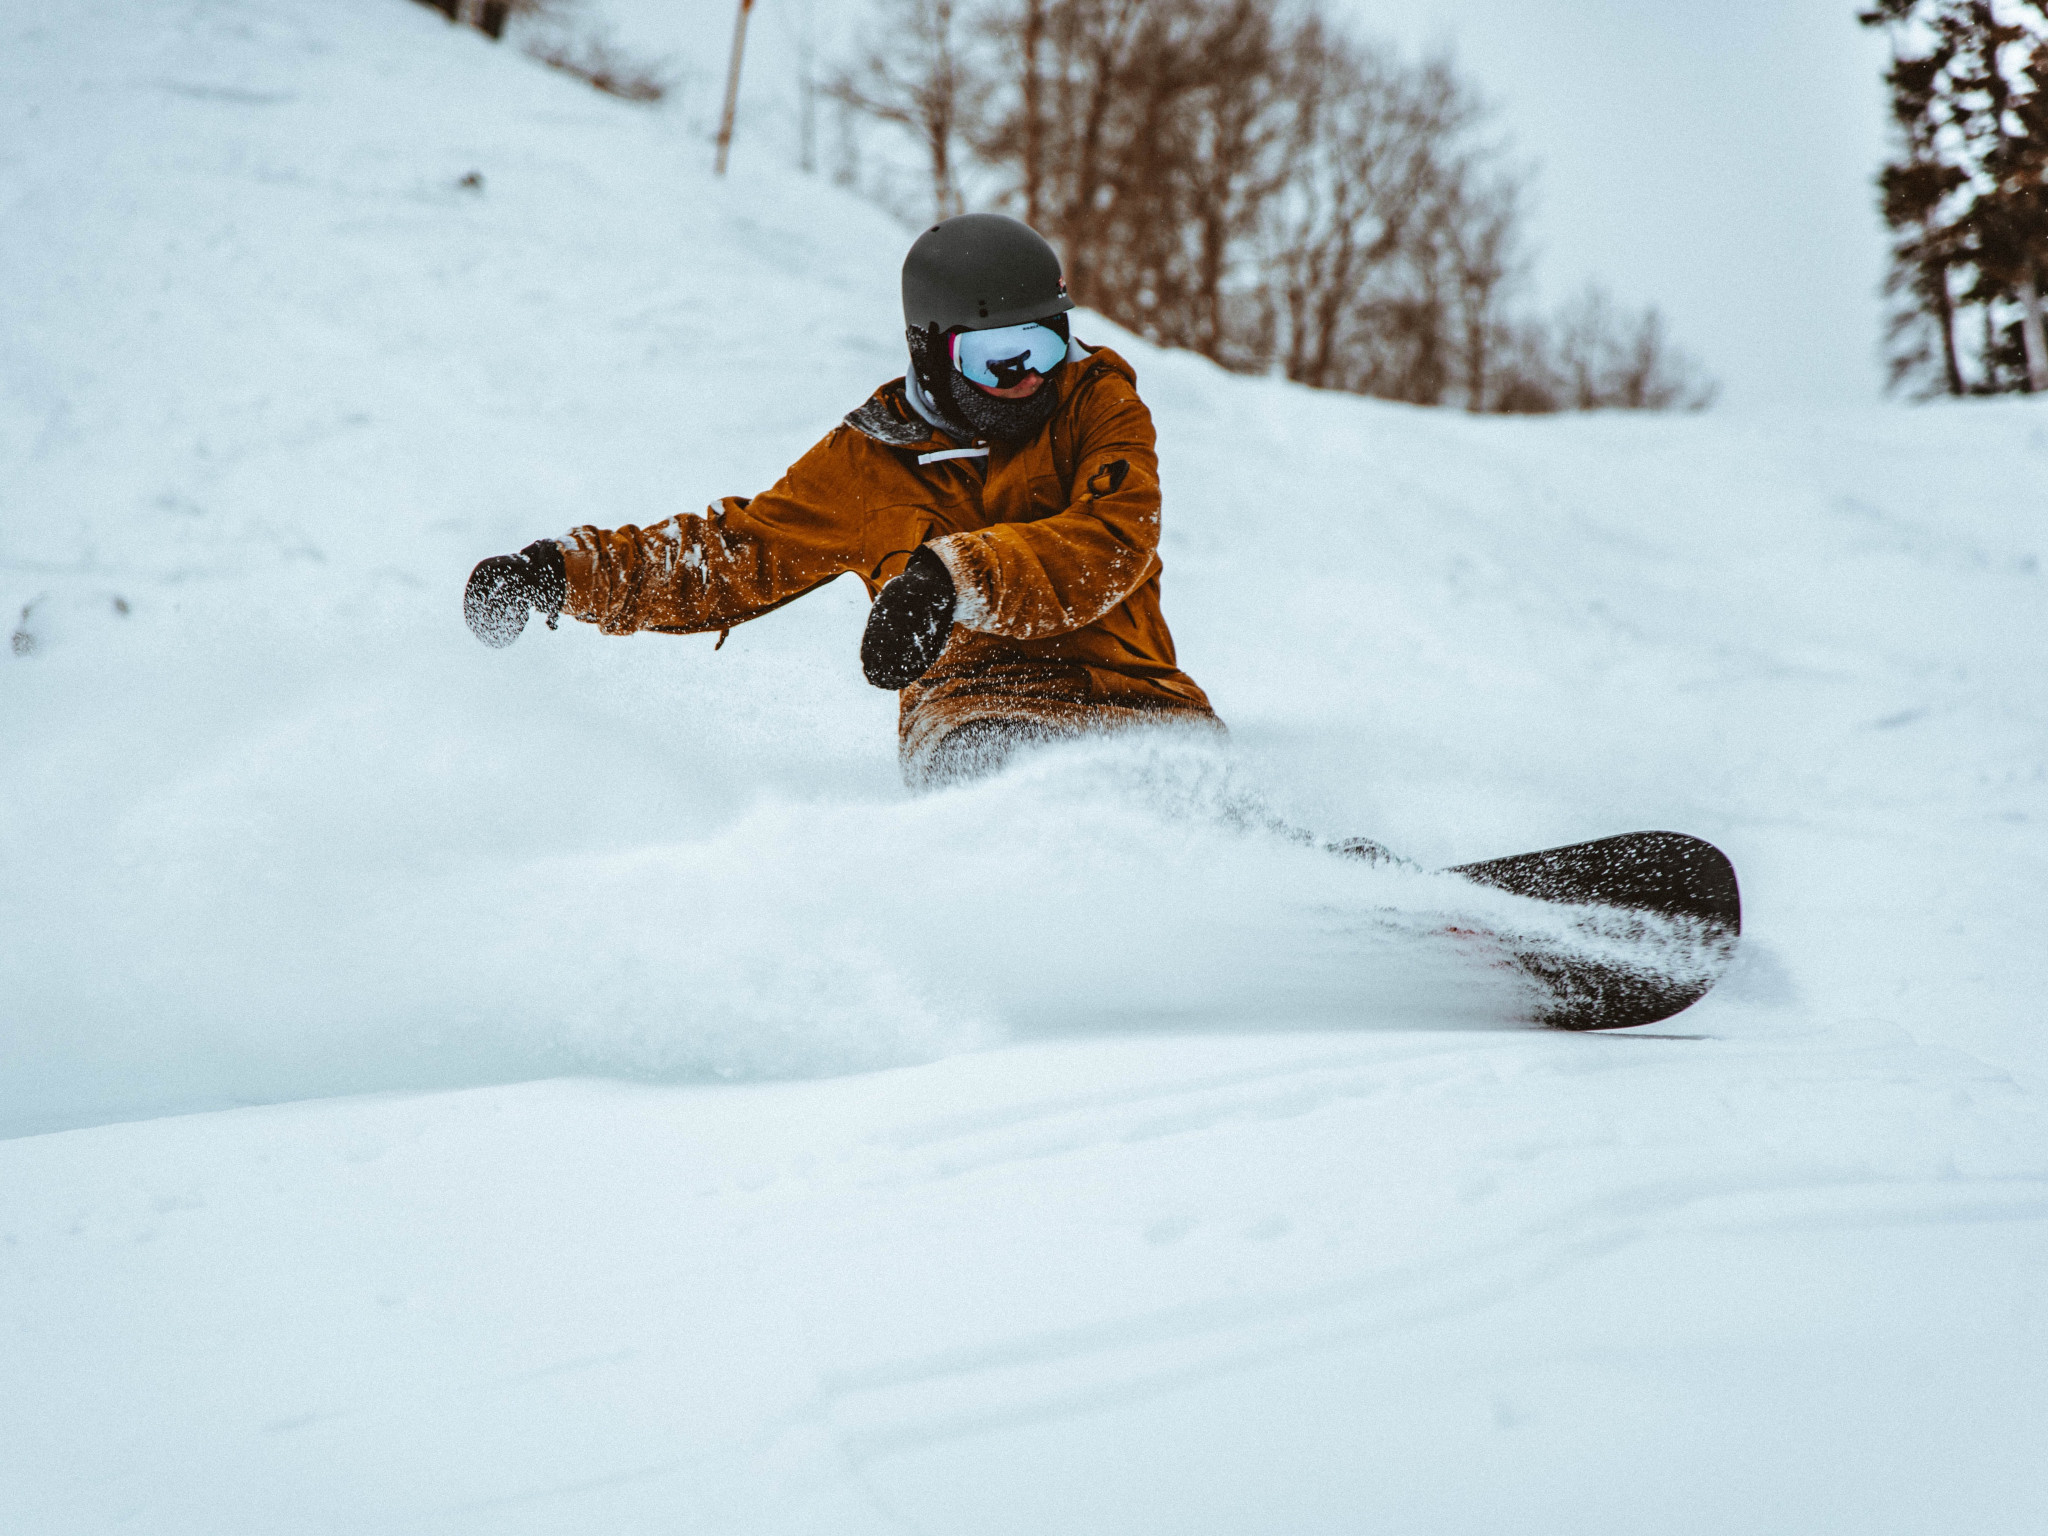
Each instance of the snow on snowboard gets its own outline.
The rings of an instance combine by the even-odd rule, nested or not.
[[[1569,913],[1570,942],[1517,934],[1502,925],[1483,932],[1463,927],[1450,931],[1495,950],[1493,964],[1512,969],[1530,986],[1532,1015],[1543,1025],[1570,1030],[1611,1030],[1656,1022],[1681,1012],[1707,993],[1731,963],[1741,928],[1739,887],[1732,864],[1719,849],[1699,838],[1666,831],[1644,831],[1452,867],[1445,871],[1477,884],[1546,903]],[[1389,856],[1378,845],[1361,840],[1337,846],[1336,851],[1375,861]]]

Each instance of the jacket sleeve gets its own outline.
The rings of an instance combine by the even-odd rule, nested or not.
[[[1149,412],[1127,378],[1108,370],[1096,376],[1079,413],[1072,502],[1061,512],[1034,521],[1001,523],[979,531],[949,535],[931,544],[953,576],[958,594],[955,621],[970,629],[1018,639],[1043,639],[1084,627],[1103,617],[1159,570],[1160,494],[1154,431]]]
[[[565,611],[616,635],[647,629],[697,633],[728,628],[765,613],[851,570],[866,571],[879,558],[870,549],[877,523],[851,487],[843,461],[850,450],[843,426],[827,436],[766,492],[753,498],[727,497],[700,515],[680,515],[649,527],[577,527],[562,539],[568,588]]]

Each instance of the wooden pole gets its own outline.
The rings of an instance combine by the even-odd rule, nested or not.
[[[721,177],[725,174],[734,127],[744,45],[748,20],[753,0],[739,0],[733,44],[716,154],[715,173]]]

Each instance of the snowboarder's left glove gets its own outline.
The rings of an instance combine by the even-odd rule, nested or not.
[[[468,581],[463,604],[465,621],[481,642],[495,649],[512,645],[524,629],[530,607],[544,614],[549,628],[554,629],[567,594],[566,571],[560,544],[545,539],[534,541],[516,555],[492,557],[477,564]]]
[[[913,552],[902,574],[885,584],[871,608],[860,649],[865,678],[877,688],[900,690],[921,678],[940,657],[950,635],[957,595],[953,579],[944,562],[926,545]]]

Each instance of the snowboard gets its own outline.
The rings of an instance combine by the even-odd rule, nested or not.
[[[1699,838],[1668,831],[1643,831],[1452,867],[1443,873],[1564,909],[1566,940],[1494,929],[1483,934],[1460,928],[1452,932],[1486,942],[1500,964],[1514,968],[1530,984],[1535,1021],[1550,1027],[1579,1031],[1624,1029],[1670,1018],[1704,997],[1731,964],[1742,926],[1739,888],[1733,865],[1719,849]],[[1361,839],[1336,850],[1369,860],[1386,856],[1377,845]]]

